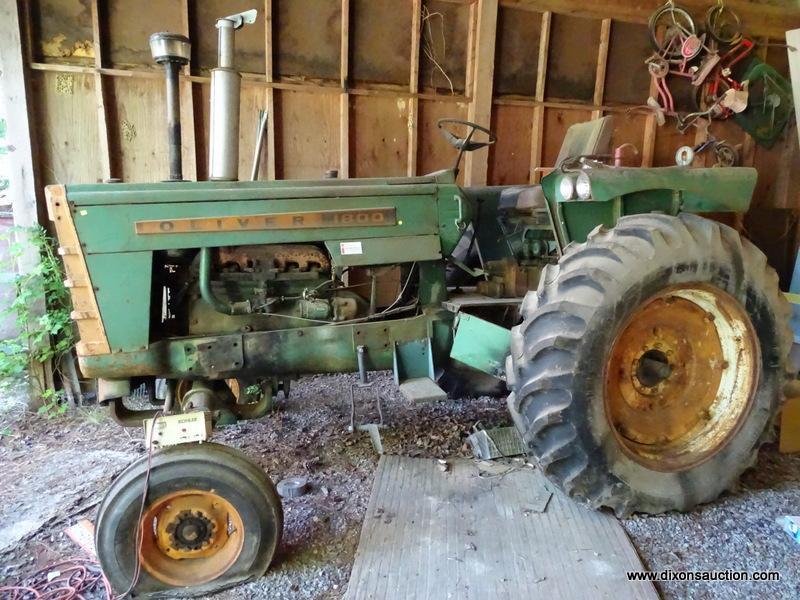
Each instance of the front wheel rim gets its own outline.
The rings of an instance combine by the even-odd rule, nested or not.
[[[751,408],[758,380],[760,360],[757,338],[749,318],[740,303],[718,288],[703,283],[670,287],[642,303],[624,323],[612,346],[605,368],[604,406],[607,420],[615,437],[625,454],[638,463],[657,471],[682,471],[701,463],[717,453],[738,430]]]
[[[240,555],[244,544],[245,532],[244,525],[238,511],[229,501],[212,491],[186,489],[163,496],[151,504],[144,513],[141,522],[141,549],[139,555],[142,568],[153,577],[172,586],[181,587],[196,586],[213,580],[224,574],[236,561]]]

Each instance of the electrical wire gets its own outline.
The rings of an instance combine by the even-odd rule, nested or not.
[[[84,593],[94,591],[98,584],[102,584],[107,598],[111,600],[121,600],[129,595],[137,585],[141,574],[140,555],[144,533],[141,522],[144,513],[152,466],[153,447],[152,443],[156,420],[161,414],[160,410],[154,417],[148,441],[147,469],[146,469],[135,539],[135,562],[134,576],[128,589],[122,594],[114,596],[111,586],[98,561],[84,558],[73,558],[46,566],[16,585],[0,587],[0,599],[5,600],[85,600]]]
[[[153,446],[152,442],[156,426],[157,419],[162,415],[162,411],[158,411],[154,415],[148,439],[148,449],[147,462],[138,517],[134,545],[135,568],[133,577],[131,583],[126,591],[117,596],[113,597],[113,600],[121,600],[126,597],[131,593],[138,583],[141,575],[141,565],[140,554],[143,542],[144,534],[144,529],[142,526],[142,520],[145,510],[152,466]]]
[[[92,559],[74,558],[49,565],[39,570],[18,585],[0,587],[0,599],[9,600],[84,600],[84,593],[93,591],[101,584],[108,599],[112,596],[111,587],[98,562]]]
[[[402,288],[400,292],[394,302],[380,313],[377,313],[377,315],[384,314],[395,307],[396,304],[401,301],[404,294],[410,282],[415,268],[418,263],[414,262],[411,267],[405,283]]]

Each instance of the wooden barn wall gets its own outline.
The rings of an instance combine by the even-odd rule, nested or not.
[[[579,3],[556,0],[184,0],[29,0],[20,2],[27,42],[40,182],[95,182],[115,177],[127,181],[157,181],[167,174],[163,78],[149,55],[148,34],[169,29],[192,37],[192,62],[182,76],[183,153],[186,178],[207,177],[210,70],[216,65],[216,18],[250,8],[259,8],[258,22],[236,33],[236,67],[243,72],[241,119],[240,178],[249,174],[259,109],[270,110],[262,179],[319,178],[327,169],[338,169],[342,178],[418,174],[450,166],[455,153],[442,139],[435,122],[442,117],[477,118],[497,132],[497,144],[469,158],[459,180],[468,184],[515,184],[535,182],[552,167],[566,129],[574,123],[607,114],[616,115],[615,144],[634,144],[626,159],[631,165],[672,165],[677,147],[695,143],[697,132],[678,133],[671,121],[661,128],[641,108],[650,92],[650,82],[643,62],[650,52],[645,21],[660,1],[587,0]],[[755,205],[763,207],[796,207],[798,203],[790,173],[799,171],[793,131],[770,151],[759,147],[731,122],[714,122],[710,133],[740,146],[744,164],[760,167]],[[763,45],[783,43],[782,30],[800,26],[800,8],[788,0],[728,1],[760,43],[760,55],[785,74],[788,70],[784,47]],[[712,0],[681,2],[701,16]]]

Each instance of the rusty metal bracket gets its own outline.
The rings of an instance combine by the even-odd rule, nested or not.
[[[240,370],[244,364],[243,351],[243,335],[228,335],[200,341],[186,347],[187,358],[194,353],[199,372],[213,378],[227,372]]]

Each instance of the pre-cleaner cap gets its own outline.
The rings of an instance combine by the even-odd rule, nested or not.
[[[165,32],[159,32],[151,35],[149,41],[152,56],[156,63],[161,64],[168,62],[177,62],[182,64],[186,64],[190,61],[191,44],[189,39],[185,36],[180,34]]]

